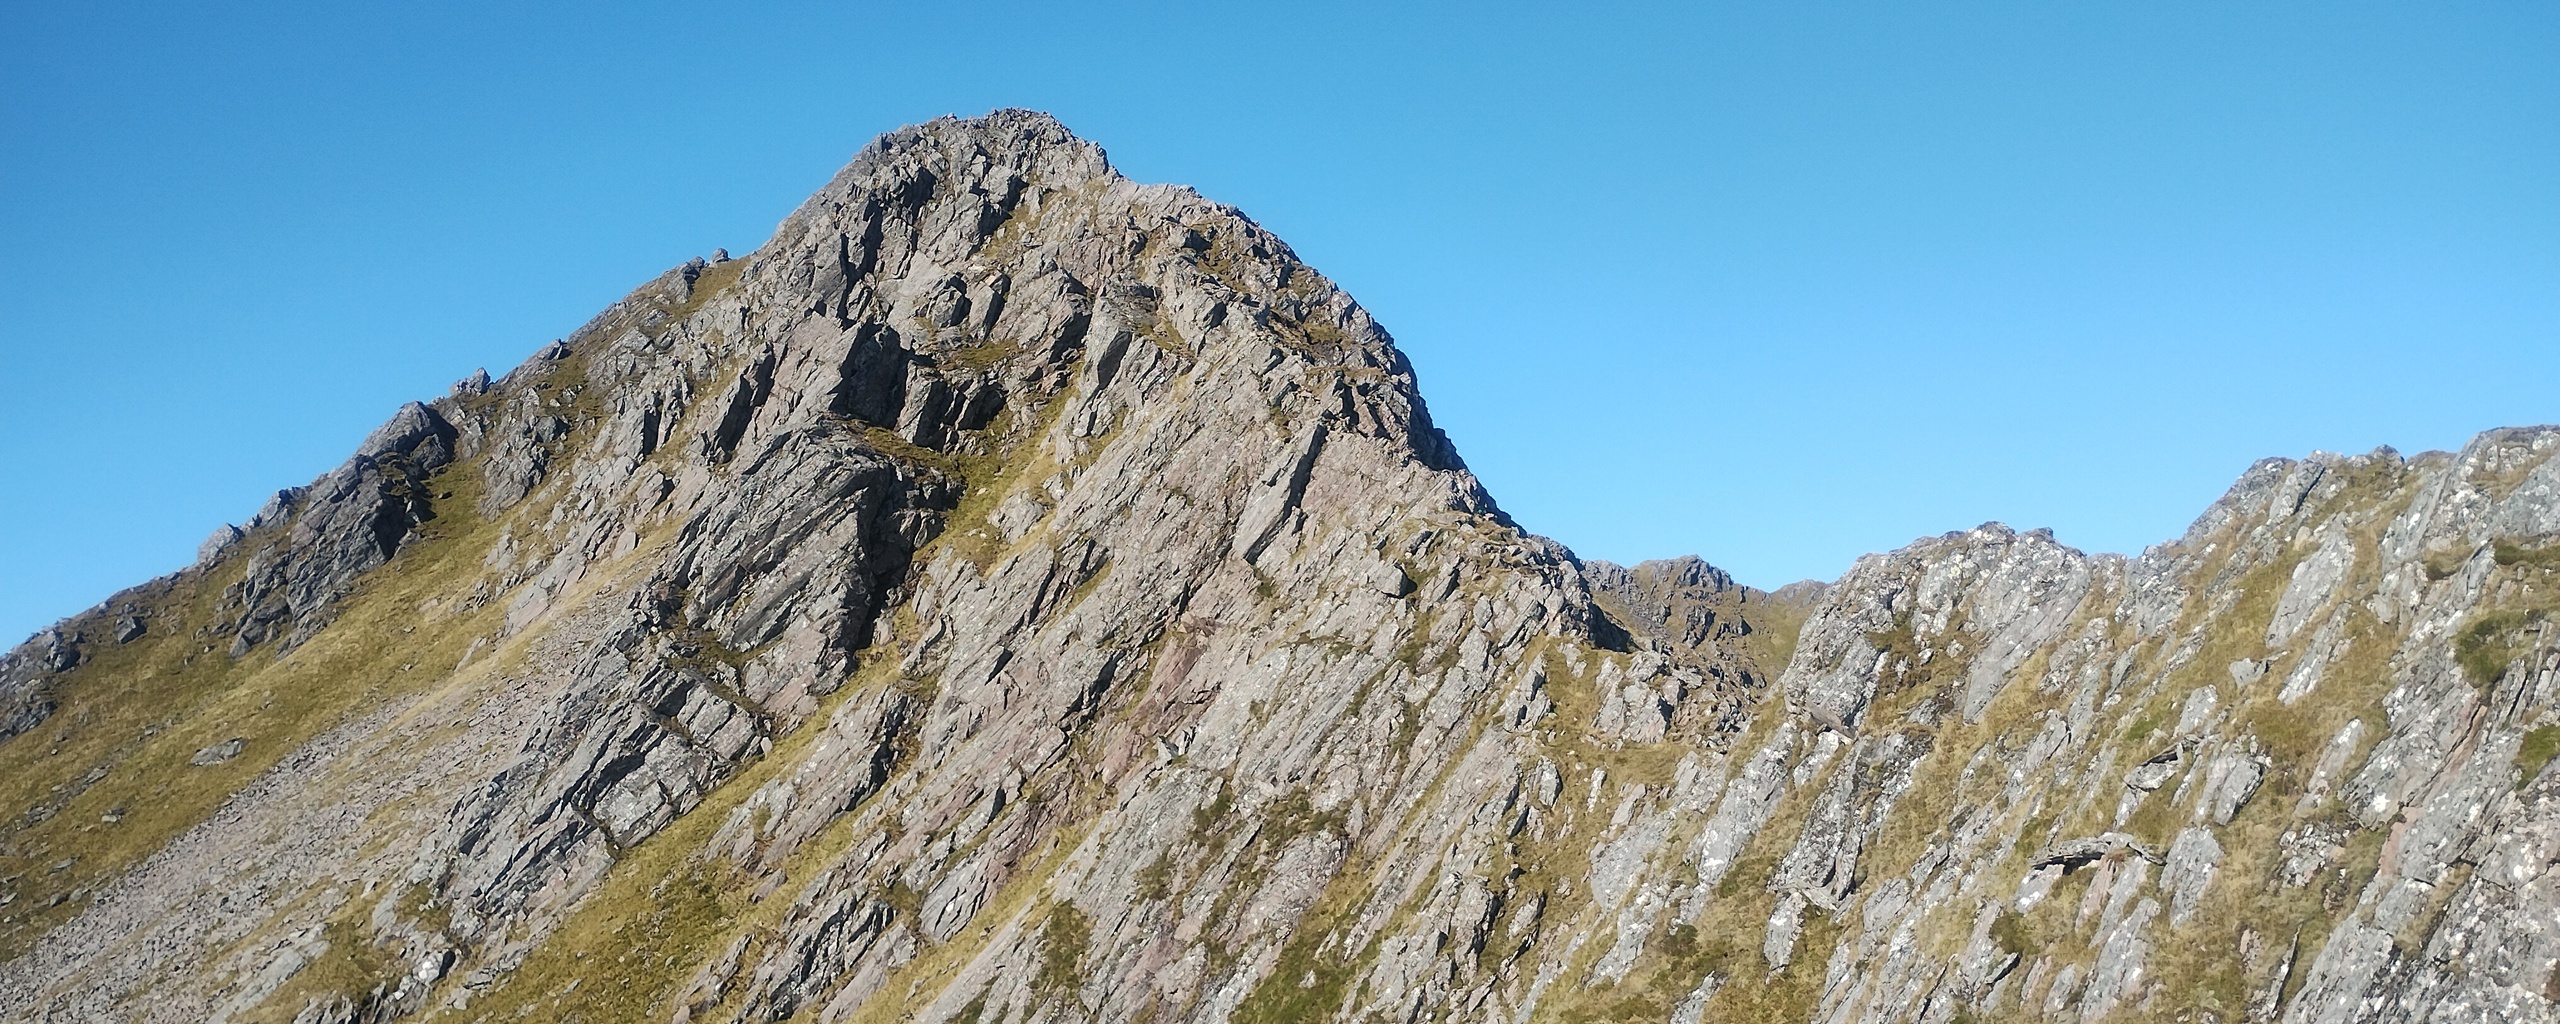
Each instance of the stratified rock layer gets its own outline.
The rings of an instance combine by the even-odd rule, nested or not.
[[[1178,188],[1134,185],[1046,116],[1008,111],[884,136],[748,256],[674,269],[510,373],[401,410],[346,465],[209,539],[200,563],[63,622],[0,661],[0,1020],[778,1020],[2552,1020],[2560,848],[2560,654],[2545,622],[2560,587],[2560,429],[2494,431],[2459,453],[2262,462],[2182,538],[2129,560],[1990,525],[1862,560],[1836,584],[1754,592],[1698,560],[1588,565],[1503,518],[1428,418],[1405,360],[1359,307],[1242,215]]]

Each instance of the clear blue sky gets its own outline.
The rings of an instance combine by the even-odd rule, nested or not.
[[[35,4],[9,0],[0,41],[0,248],[11,262],[0,366],[0,632],[15,637],[187,560],[205,533],[336,464],[402,400],[433,395],[477,365],[502,370],[663,268],[718,247],[744,252],[875,133],[938,115],[1018,105],[1052,111],[1140,180],[1187,182],[1267,223],[1370,307],[1413,355],[1435,414],[1500,500],[1525,526],[1611,560],[1700,553],[1760,586],[1838,574],[1857,554],[1997,518],[2093,550],[2133,550],[2175,534],[2257,456],[2452,445],[2489,426],[2560,420],[2560,4],[2516,3],[1661,5],[1406,8],[1224,5]]]

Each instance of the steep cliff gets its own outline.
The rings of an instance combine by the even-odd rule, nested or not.
[[[1132,184],[1046,116],[1014,111],[911,128],[878,140],[752,254],[672,270],[510,373],[401,410],[343,466],[210,539],[198,564],[76,615],[0,660],[0,1020],[887,1020],[2556,1020],[2560,837],[2560,655],[2544,617],[2560,599],[2560,428],[2490,432],[2460,453],[2262,462],[2180,540],[2126,560],[1991,525],[1864,559],[1837,583],[1760,593],[1699,562],[1586,563],[1505,519],[1428,418],[1408,364],[1363,310],[1243,215],[1178,188]]]

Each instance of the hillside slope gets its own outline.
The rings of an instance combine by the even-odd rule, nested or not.
[[[2544,622],[2560,588],[2560,429],[2492,431],[2459,453],[2262,462],[2180,540],[2127,560],[1988,525],[1865,559],[1834,585],[1760,593],[1697,561],[1587,565],[1504,518],[1427,416],[1408,364],[1363,310],[1243,215],[1178,188],[1132,184],[1045,115],[1009,111],[906,129],[878,140],[749,256],[672,270],[512,372],[401,410],[343,466],[210,539],[198,565],[118,595],[0,658],[0,1020],[1171,1021],[1422,1020],[2555,1020],[2560,826],[2556,645]]]

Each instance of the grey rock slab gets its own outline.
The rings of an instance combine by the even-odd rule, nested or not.
[[[2170,921],[2173,926],[2184,926],[2204,898],[2223,859],[2223,851],[2210,830],[2200,827],[2191,827],[2181,831],[2167,852],[2159,883],[2170,899]]]

